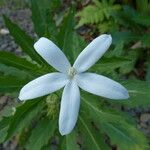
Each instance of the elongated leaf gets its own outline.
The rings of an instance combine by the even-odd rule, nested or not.
[[[121,42],[128,43],[130,42],[139,40],[141,37],[140,35],[133,33],[129,31],[125,31],[123,32],[116,32],[112,34],[113,44],[115,45]]]
[[[42,63],[42,59],[39,56],[35,51],[33,47],[34,41],[30,36],[29,36],[21,29],[14,23],[10,22],[12,21],[4,15],[3,16],[4,20],[6,25],[9,30],[10,34],[14,37],[14,39],[16,42],[26,54],[30,56],[31,58],[32,59],[40,64]]]
[[[148,66],[147,71],[146,80],[149,81],[150,81],[150,58],[149,56],[147,63],[147,68]]]
[[[23,58],[18,57],[15,55],[11,53],[5,52],[0,52],[0,63],[4,64],[8,66],[14,67],[18,69],[27,71],[31,73],[34,73],[39,71],[41,69],[36,65],[31,63],[25,59]]]
[[[11,117],[6,117],[2,118],[2,120],[0,122],[0,143],[4,142],[5,138],[6,138],[7,134],[8,127],[10,120]]]
[[[139,11],[143,14],[147,14],[149,11],[149,6],[148,8],[149,4],[149,1],[147,0],[136,0],[136,3],[138,11]]]
[[[142,45],[148,47],[150,47],[150,34],[144,34],[144,35],[141,39]]]
[[[3,64],[0,64],[0,74],[3,76],[9,76],[16,77],[18,79],[22,79],[31,78],[31,74],[30,74],[27,72],[17,69],[16,68],[7,66]]]
[[[137,15],[131,19],[133,20],[133,21],[141,25],[148,27],[150,26],[150,16],[146,15],[139,15],[141,14]]]
[[[125,81],[124,80],[123,85],[128,89],[130,97],[128,100],[122,101],[118,101],[118,103],[124,104],[124,105],[132,107],[143,106],[150,106],[150,83],[148,82],[136,80],[128,80],[130,81]],[[114,104],[114,101],[110,101],[113,102]]]
[[[8,126],[0,130],[0,143],[3,143],[5,139],[5,138],[7,135]]]
[[[27,150],[41,150],[42,147],[47,144],[50,139],[51,139],[54,134],[54,132],[57,126],[57,121],[55,120],[51,120],[46,118],[42,120],[38,123],[38,124],[32,131],[32,133],[30,137],[29,136],[29,141],[26,147],[27,147]]]
[[[117,146],[117,149],[124,150],[148,150],[149,148],[148,142],[145,136],[133,126],[132,126],[129,124],[125,123],[121,124],[117,123],[103,123],[105,124],[100,124],[100,129],[104,132],[110,137],[111,143]]]
[[[86,116],[84,115],[85,118],[87,116],[91,118],[96,124],[98,124],[100,131],[102,131],[108,135],[110,137],[112,144],[116,145],[118,149],[125,150],[134,150],[132,149],[139,150],[147,150],[148,148],[148,143],[146,139],[142,133],[136,129],[134,124],[130,124],[130,121],[128,122],[127,118],[121,114],[120,115],[115,113],[112,111],[107,111],[106,109],[101,112],[101,107],[99,110],[92,102],[93,101],[91,98],[91,101],[88,105],[92,105],[88,107],[90,107],[90,111],[89,115],[87,109],[85,110],[86,114]],[[107,117],[109,113],[110,114],[112,115],[112,121],[111,119]],[[119,117],[118,119],[115,117],[116,115]],[[103,119],[104,118],[106,119]],[[110,128],[112,129],[109,129]]]
[[[61,138],[63,139],[61,139],[62,141],[60,149],[63,150],[79,150],[79,145],[77,145],[77,135],[75,130],[74,129],[71,133]]]
[[[63,23],[60,29],[60,31],[58,35],[58,42],[59,42],[58,44],[59,46],[64,52],[68,58],[70,62],[74,62],[73,51],[73,37],[74,29],[73,31],[74,25],[74,10],[72,9],[71,8],[68,14],[63,21]]]
[[[27,81],[25,80],[19,79],[15,77],[5,76],[1,77],[0,78],[0,93],[7,93],[14,92],[18,91],[21,87],[25,85],[26,82],[27,84]]]
[[[85,148],[86,146],[88,150],[92,149],[97,150],[101,150],[106,149],[104,150],[109,150],[109,148],[104,141],[103,137],[101,136],[100,132],[96,132],[94,128],[92,130],[92,127],[89,121],[88,122],[85,116],[84,117],[80,116],[79,119],[81,125],[80,126],[80,130],[83,132],[81,132],[84,138],[84,142]]]
[[[52,2],[51,0],[31,0],[31,4],[32,18],[34,25],[35,30],[39,37],[45,36],[45,35],[52,39],[53,40],[56,38],[54,37],[58,34],[56,33],[57,31],[56,26],[52,17]],[[55,0],[57,1],[52,1],[57,5],[59,5],[60,0]]]
[[[102,73],[104,72],[108,73],[113,71],[118,68],[122,67],[131,63],[132,60],[127,59],[122,57],[116,57],[106,58],[107,57],[100,59],[98,63],[93,66],[93,67],[89,70],[98,72]]]
[[[96,101],[93,99],[85,98],[82,96],[82,104],[83,110],[87,112],[88,113],[90,113],[87,115],[93,116],[95,118],[101,118],[101,121],[104,122],[109,122],[107,121],[112,122],[121,121],[122,119],[122,117],[116,114],[112,114],[111,112],[107,111],[106,111],[103,109],[98,107],[97,101]]]
[[[43,107],[43,102],[40,98],[40,100],[36,100],[30,101],[25,102],[25,103],[17,108],[16,112],[12,118],[10,123],[8,131],[8,136],[7,134],[6,140],[10,138],[18,132],[22,130],[22,129],[26,127],[31,123],[33,118],[40,112]]]
[[[86,46],[87,45],[84,39],[76,33],[74,32],[72,36],[73,36],[72,50],[74,59],[75,60],[81,52]]]

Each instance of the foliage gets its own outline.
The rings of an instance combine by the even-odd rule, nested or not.
[[[121,106],[134,108],[148,106],[150,105],[150,86],[149,82],[150,78],[150,57],[146,54],[149,54],[150,39],[149,28],[150,24],[149,13],[146,8],[146,0],[137,2],[137,10],[130,3],[124,2],[117,3],[117,1],[111,0],[92,0],[93,3],[86,6],[81,11],[76,13],[76,8],[74,5],[69,8],[64,10],[64,17],[61,13],[62,21],[58,23],[55,17],[62,4],[60,0],[53,1],[47,0],[31,0],[29,4],[32,12],[32,19],[35,31],[38,38],[44,36],[54,41],[61,48],[72,63],[76,58],[83,48],[87,45],[85,40],[76,31],[74,26],[79,27],[85,24],[89,24],[92,29],[92,36],[97,35],[102,32],[111,31],[113,39],[113,44],[111,48],[102,59],[95,64],[90,71],[103,74],[117,80],[121,78],[120,82],[128,89],[131,99],[124,101],[119,100],[115,101],[109,100],[83,92],[81,92],[81,106],[77,125],[71,134],[62,137],[58,131],[58,118],[60,99],[60,92],[33,100],[19,103],[5,110],[7,115],[0,114],[0,144],[11,139],[15,136],[20,146],[25,149],[29,150],[34,149],[48,150],[54,140],[59,150],[76,150],[80,149],[109,150],[113,148],[120,150],[149,150],[148,140],[139,130],[133,118],[128,114],[120,110]],[[33,79],[46,73],[52,72],[54,69],[49,66],[35,51],[32,44],[37,40],[32,38],[15,23],[14,23],[7,17],[3,15],[6,26],[9,30],[15,41],[20,47],[24,55],[20,57],[11,53],[0,51],[0,93],[4,94],[8,93],[16,98],[21,87]],[[77,26],[75,20],[75,16],[79,16],[80,20]],[[143,76],[144,71],[144,79],[142,82]],[[12,112],[12,107],[15,111]]]
[[[114,4],[114,0],[103,0],[101,1],[97,0],[93,0],[94,5],[89,5],[82,10],[82,11],[77,13],[77,16],[80,17],[80,20],[77,26],[78,27],[79,27],[85,24],[97,24],[97,26],[99,30],[100,31],[104,33],[104,32],[109,31],[110,28],[115,27],[115,22],[111,15],[111,13],[116,12],[121,8],[121,6],[117,4]]]

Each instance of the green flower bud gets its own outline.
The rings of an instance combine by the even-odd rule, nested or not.
[[[59,98],[56,94],[50,94],[52,95],[47,96],[46,100],[47,108],[47,116],[51,116],[49,117],[54,118],[58,115],[59,109],[59,101],[60,103]]]

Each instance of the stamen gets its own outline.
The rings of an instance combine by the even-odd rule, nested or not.
[[[68,75],[70,79],[71,78],[72,79],[77,73],[77,72],[74,67],[70,67],[68,71]]]

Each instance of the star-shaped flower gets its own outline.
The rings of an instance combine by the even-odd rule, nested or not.
[[[80,94],[79,87],[84,90],[88,92],[93,94],[111,99],[126,99],[129,97],[128,92],[122,85],[108,78],[98,74],[85,72],[93,65],[97,62],[111,45],[112,39],[110,35],[103,34],[92,41],[80,54],[77,58],[75,62],[72,67],[71,65],[66,57],[62,51],[51,41],[43,37],[38,40],[34,45],[34,47],[37,52],[44,60],[60,72],[49,73],[38,78],[30,82],[23,87],[20,92],[19,99],[22,100],[27,100],[32,99],[46,95],[56,91],[64,87],[61,102],[60,112],[59,117],[59,130],[62,135],[69,134],[73,129],[77,121],[80,104]]]

